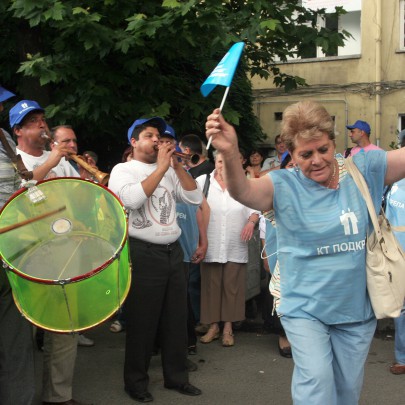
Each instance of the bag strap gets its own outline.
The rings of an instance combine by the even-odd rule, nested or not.
[[[352,177],[362,195],[365,200],[376,235],[379,242],[383,251],[387,254],[388,250],[386,247],[384,238],[382,234],[374,206],[371,197],[367,184],[363,176],[353,161],[352,157],[345,159],[345,163],[347,171]],[[391,227],[387,219],[383,210],[382,209],[381,214],[389,227]],[[392,227],[392,229],[401,231],[405,231],[405,227]]]
[[[372,202],[370,193],[366,182],[363,176],[359,170],[354,162],[352,157],[348,157],[345,161],[346,168],[348,172],[352,177],[364,198],[366,202],[374,228],[378,236],[377,228],[381,233],[378,220],[374,206]],[[400,232],[405,232],[405,226],[400,226],[394,227],[390,225],[393,230]],[[389,223],[385,215],[384,210],[381,210],[381,215],[383,215],[384,219]]]
[[[210,185],[210,174],[208,174],[207,173],[206,178],[203,189],[203,193],[205,197],[206,198],[207,198]]]
[[[7,155],[10,159],[15,169],[20,176],[25,180],[31,180],[33,177],[33,173],[32,171],[28,171],[24,164],[20,155],[16,154],[12,148],[7,140],[5,135],[2,129],[0,127],[0,140],[4,148]]]

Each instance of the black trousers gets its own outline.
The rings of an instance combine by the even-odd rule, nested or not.
[[[32,326],[19,312],[15,304],[12,296],[11,287],[7,278],[5,270],[1,267],[0,272],[0,405],[24,405],[32,403],[35,393],[34,355]]]
[[[192,346],[196,346],[197,340],[197,336],[195,331],[196,323],[192,307],[190,296],[190,292],[188,287],[189,285],[190,263],[186,262],[183,262],[183,267],[186,281],[187,295],[187,341],[188,347]]]
[[[187,351],[187,314],[186,283],[183,268],[183,252],[178,242],[168,245],[160,245],[141,241],[130,237],[130,251],[133,271],[130,291],[125,306],[127,320],[124,377],[125,387],[130,390],[141,392],[148,388],[149,381],[148,370],[153,349],[155,336],[159,336],[164,380],[165,385],[172,386],[188,382],[188,372],[186,367]]]

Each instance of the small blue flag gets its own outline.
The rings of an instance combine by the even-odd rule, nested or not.
[[[237,66],[242,52],[244,47],[244,42],[239,42],[234,44],[212,72],[201,86],[200,90],[204,97],[210,94],[211,91],[218,85],[229,87],[231,83]]]

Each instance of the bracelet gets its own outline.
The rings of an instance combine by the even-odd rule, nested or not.
[[[248,222],[253,223],[251,224],[256,225],[256,224],[257,223],[252,220],[248,220]]]

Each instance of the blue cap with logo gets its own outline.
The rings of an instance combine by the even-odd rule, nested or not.
[[[162,136],[168,136],[173,138],[176,139],[175,131],[174,130],[171,126],[167,124],[166,127],[166,128]]]
[[[0,103],[1,103],[9,99],[10,98],[15,96],[15,94],[11,92],[0,86]]]
[[[143,118],[135,120],[134,122],[128,130],[128,141],[130,142],[133,133],[136,128],[142,125],[149,123],[153,124],[153,126],[156,126],[160,134],[162,135],[166,128],[166,122],[160,117],[153,117],[151,118]]]
[[[349,125],[345,127],[348,129],[352,129],[356,128],[361,130],[365,132],[369,135],[370,135],[371,131],[369,124],[366,122],[361,120],[357,120],[353,125]]]
[[[9,115],[10,127],[12,128],[16,125],[21,123],[21,122],[27,114],[33,111],[39,111],[43,112],[45,111],[36,101],[28,100],[23,100],[14,105],[10,110]]]

